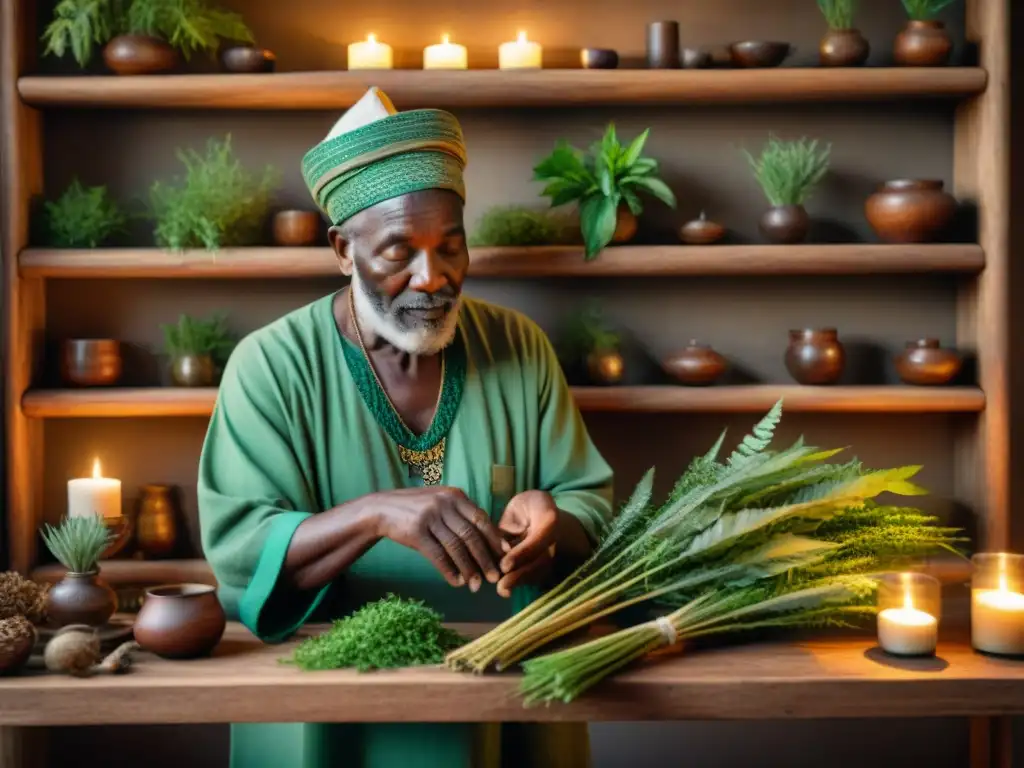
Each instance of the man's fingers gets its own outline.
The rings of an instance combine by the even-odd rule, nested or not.
[[[427,536],[420,541],[419,548],[421,553],[433,564],[451,586],[460,587],[464,585],[465,581],[441,545],[432,536]]]
[[[455,498],[452,503],[459,514],[472,524],[488,544],[495,555],[499,556],[505,551],[502,546],[502,538],[498,529],[491,521],[486,512],[478,507],[467,498]]]
[[[478,528],[470,521],[453,509],[445,511],[442,515],[445,524],[463,543],[489,582],[496,583],[500,577],[495,560]]]
[[[541,557],[545,549],[553,545],[554,531],[553,527],[548,529],[531,527],[520,541],[512,546],[511,550],[507,552],[501,562],[501,571],[507,574],[512,572],[521,564],[531,562]]]
[[[514,587],[524,583],[536,583],[544,577],[551,565],[551,561],[545,558],[541,558],[530,562],[521,568],[503,576],[497,585],[497,593],[504,598],[510,597]]]
[[[438,517],[430,526],[431,532],[457,567],[465,583],[475,592],[482,582],[480,571],[463,540],[443,522],[443,518]]]

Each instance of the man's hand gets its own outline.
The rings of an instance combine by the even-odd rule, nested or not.
[[[507,506],[498,526],[504,536],[513,542],[513,546],[500,563],[503,576],[496,587],[502,597],[510,597],[513,587],[524,584],[536,584],[542,582],[550,575],[554,562],[559,531],[560,512],[550,494],[542,491],[526,491],[513,497]]]
[[[500,578],[497,562],[506,549],[498,530],[491,522],[488,515],[475,504],[458,488],[432,486],[397,490],[372,494],[378,520],[378,535],[418,551],[430,560],[452,586],[468,585],[474,593],[482,586],[482,577],[495,584]]]

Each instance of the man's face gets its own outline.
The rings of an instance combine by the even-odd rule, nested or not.
[[[355,215],[339,227],[331,227],[330,238],[343,272],[352,276],[355,303],[359,320],[396,347],[413,354],[434,354],[449,344],[454,335],[462,286],[469,264],[463,220],[463,203],[456,194],[443,190],[424,190],[382,202]]]

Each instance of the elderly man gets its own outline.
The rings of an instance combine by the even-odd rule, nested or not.
[[[372,88],[303,159],[303,173],[314,199],[333,224],[328,235],[342,273],[351,277],[350,286],[295,311],[243,339],[227,365],[200,461],[198,495],[204,549],[221,586],[221,601],[256,635],[269,642],[284,640],[306,621],[333,619],[389,592],[424,600],[451,621],[496,621],[507,617],[550,581],[555,566],[568,566],[586,556],[611,513],[611,471],[588,437],[548,340],[539,328],[520,314],[460,295],[469,264],[463,221],[465,147],[455,117],[438,109],[397,112],[384,94]],[[247,724],[232,726],[232,765],[236,768],[438,768],[584,765],[588,756],[585,726]]]

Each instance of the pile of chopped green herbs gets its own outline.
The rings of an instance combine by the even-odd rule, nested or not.
[[[367,604],[347,617],[337,621],[324,633],[304,640],[296,649],[290,661],[306,671],[354,668],[361,672],[441,663],[446,653],[460,646],[465,641],[458,633],[443,626],[441,615],[420,601],[402,598],[390,594],[383,599]]]

